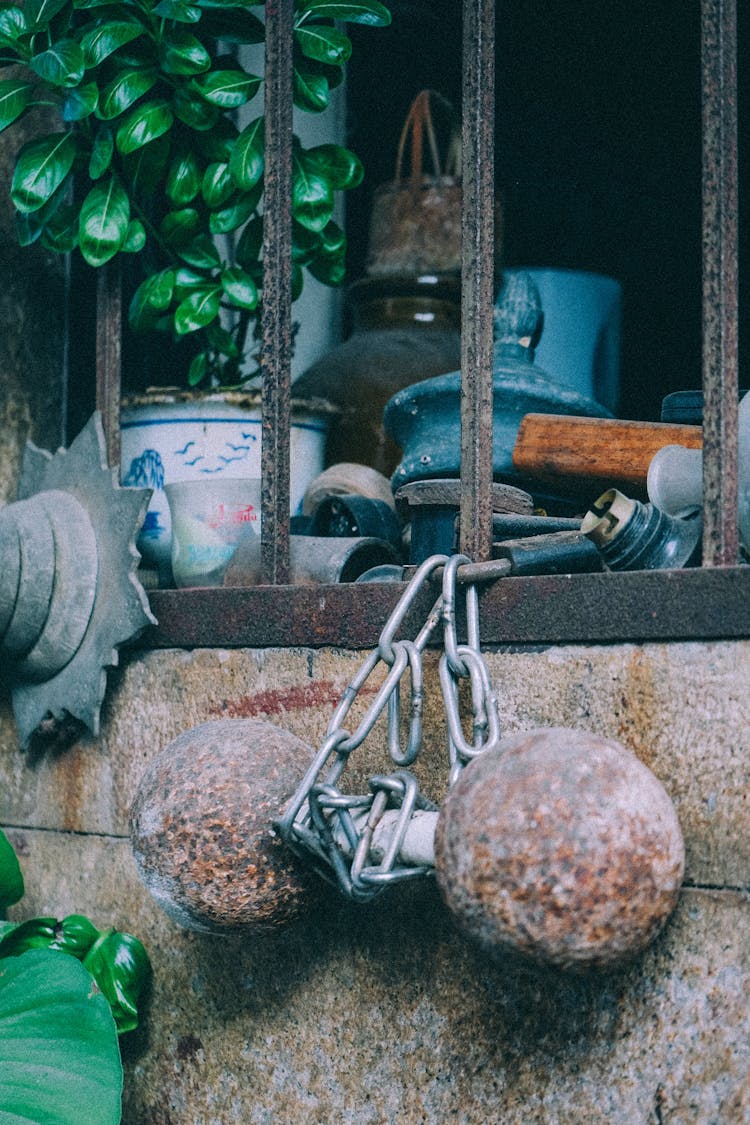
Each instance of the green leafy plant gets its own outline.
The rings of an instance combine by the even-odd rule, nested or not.
[[[0,65],[20,64],[23,69],[0,81],[0,132],[40,104],[58,108],[62,128],[30,139],[18,153],[10,190],[21,244],[36,242],[61,253],[78,249],[90,266],[100,267],[122,253],[142,256],[143,275],[130,304],[130,324],[138,330],[164,330],[179,338],[195,334],[196,345],[188,377],[190,385],[238,384],[246,375],[243,366],[249,327],[257,325],[260,291],[265,119],[257,115],[240,132],[234,116],[257,96],[263,81],[243,68],[230,48],[264,41],[264,23],[251,9],[264,7],[241,0],[28,0],[23,5],[0,4]],[[329,286],[343,282],[346,237],[333,218],[336,192],[357,187],[364,173],[357,155],[340,145],[325,144],[306,149],[294,138],[292,186],[293,298],[301,292],[304,270]],[[294,103],[306,112],[324,113],[353,48],[340,23],[387,26],[391,15],[381,0],[294,0]]]
[[[122,1069],[117,1036],[138,1026],[138,999],[151,969],[146,952],[136,937],[110,929],[101,932],[83,915],[71,915],[60,921],[53,918],[34,918],[18,923],[0,920],[0,1122],[54,1122],[59,1125],[115,1125],[120,1119]],[[7,907],[20,901],[24,892],[23,876],[16,856],[6,836],[0,830],[0,918],[4,918]]]
[[[79,962],[45,950],[32,950],[21,957],[0,962],[0,1123],[53,1122],[57,1125],[117,1125],[121,1117],[122,1068],[113,1019],[105,998],[91,988],[91,977]]]

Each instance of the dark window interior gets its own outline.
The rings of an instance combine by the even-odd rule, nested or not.
[[[595,271],[615,277],[623,286],[622,369],[619,411],[621,417],[659,419],[662,397],[671,391],[701,386],[701,190],[700,5],[677,0],[498,0],[496,44],[496,182],[505,207],[504,262],[509,265],[539,265]],[[352,279],[362,273],[372,188],[392,178],[396,144],[408,106],[419,88],[431,87],[460,104],[461,11],[455,0],[393,0],[393,27],[376,35],[359,30],[349,74],[349,144],[365,158],[366,183],[347,203]],[[739,4],[740,61],[750,28],[750,5]],[[740,136],[747,97],[747,67],[740,66]],[[741,293],[741,337],[747,335],[747,303]],[[747,181],[746,161],[740,165],[743,183]]]

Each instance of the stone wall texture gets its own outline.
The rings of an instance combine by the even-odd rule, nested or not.
[[[618,737],[655,771],[675,803],[686,840],[687,870],[678,910],[659,939],[639,961],[614,973],[575,977],[490,962],[460,936],[431,883],[400,887],[365,907],[349,904],[325,888],[309,917],[272,936],[216,938],[180,930],[160,912],[137,880],[127,838],[127,811],[140,775],[155,753],[180,731],[209,718],[258,717],[274,722],[316,746],[343,687],[362,663],[362,654],[330,650],[226,650],[130,652],[110,677],[100,739],[83,738],[65,752],[20,753],[7,700],[0,705],[0,820],[21,853],[28,893],[14,914],[88,912],[94,921],[135,931],[149,947],[155,971],[144,1026],[125,1040],[124,1125],[306,1125],[420,1123],[599,1125],[742,1125],[750,1120],[750,816],[746,791],[750,748],[750,642],[564,648],[489,654],[488,660],[506,731],[565,724]],[[437,800],[445,790],[445,739],[434,655],[427,656],[426,739],[417,772],[426,791]],[[383,741],[374,737],[351,763],[352,788],[386,763]]]

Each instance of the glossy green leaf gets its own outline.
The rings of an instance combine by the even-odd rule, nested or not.
[[[310,24],[299,28],[295,32],[295,39],[303,56],[323,62],[330,65],[343,65],[351,57],[352,45],[350,38],[334,28],[319,26],[315,24]]]
[[[236,185],[243,190],[252,190],[261,179],[264,169],[264,149],[265,141],[264,118],[258,117],[248,124],[238,137],[229,160],[229,170]]]
[[[119,70],[128,69],[146,69],[158,67],[158,61],[156,45],[149,36],[144,35],[121,47],[117,52],[116,58],[109,65],[112,69],[116,66]]]
[[[323,284],[332,287],[340,287],[346,279],[346,269],[345,256],[321,256],[313,258],[307,265],[310,274]]]
[[[293,77],[293,96],[294,104],[300,108],[309,112],[318,113],[322,112],[327,108],[329,101],[329,84],[327,78],[320,74],[304,72],[295,67]]]
[[[107,75],[120,73],[124,71],[135,70],[150,70],[159,69],[155,56],[155,46],[147,36],[142,36],[125,46],[119,48],[116,57],[99,68]]]
[[[175,91],[172,101],[173,110],[176,117],[191,128],[197,131],[207,131],[213,129],[220,117],[220,111],[217,106],[210,104],[188,89],[180,88]]]
[[[206,330],[208,339],[212,347],[217,351],[230,358],[237,358],[239,355],[239,348],[233,335],[216,320]]]
[[[205,10],[201,21],[201,32],[213,38],[231,43],[258,44],[264,42],[265,34],[264,26],[257,16],[245,9],[235,7],[227,11],[217,9]]]
[[[139,252],[145,247],[146,241],[146,232],[143,223],[139,220],[131,220],[126,236],[121,248],[122,252],[131,253],[135,253]]]
[[[132,109],[118,129],[116,136],[116,146],[121,153],[126,154],[133,152],[167,132],[172,126],[174,119],[168,103],[161,99],[154,99]]]
[[[159,310],[166,310],[171,302],[175,284],[175,271],[171,269],[166,269],[150,277],[144,282],[146,299],[151,306]]]
[[[43,28],[47,26],[54,16],[66,6],[69,0],[26,0],[24,10],[28,27]]]
[[[95,82],[90,82],[70,90],[63,105],[62,116],[64,121],[69,122],[82,120],[91,115],[97,108],[99,97],[98,87]]]
[[[253,191],[240,197],[237,201],[218,211],[212,211],[209,216],[209,228],[212,234],[225,234],[237,229],[247,221],[255,210],[260,196],[259,186]]]
[[[170,134],[165,134],[134,152],[123,157],[123,161],[131,189],[135,193],[148,195],[160,190],[163,184],[163,179],[170,155]]]
[[[92,975],[110,1005],[119,1034],[133,1030],[139,1025],[138,1000],[150,975],[151,967],[145,948],[135,936],[112,929],[101,934],[86,954],[83,965]]]
[[[16,224],[18,240],[20,245],[29,245],[37,240],[49,226],[69,195],[69,186],[67,182],[63,182],[59,189],[51,195],[46,202],[32,213],[22,214],[16,211]]]
[[[333,143],[320,145],[304,151],[304,162],[306,166],[328,180],[334,190],[347,190],[359,186],[364,176],[364,170],[361,162],[353,151]]]
[[[131,327],[138,330],[147,330],[154,327],[160,313],[170,305],[174,288],[174,271],[166,270],[148,277],[137,288],[130,302],[128,317]]]
[[[67,916],[56,925],[53,939],[50,944],[49,948],[70,954],[82,961],[101,933],[86,916],[76,914]]]
[[[118,179],[111,177],[106,181],[95,184],[86,197],[81,208],[79,227],[79,246],[84,259],[91,265],[97,267],[108,261],[120,250],[127,235],[130,219],[130,205],[128,195]]]
[[[73,205],[65,205],[45,223],[42,230],[42,242],[45,247],[58,253],[68,253],[76,249],[79,243],[79,212],[77,207]]]
[[[220,307],[221,288],[215,288],[200,290],[189,294],[180,304],[175,312],[174,321],[175,332],[179,335],[184,335],[204,327],[211,323],[218,315]]]
[[[100,64],[104,60],[121,47],[142,35],[145,29],[141,23],[134,21],[109,21],[92,29],[81,38],[81,46],[86,67],[90,68]]]
[[[162,18],[190,24],[198,22],[201,18],[202,13],[200,7],[189,3],[185,0],[161,0],[152,10],[154,15]]]
[[[157,81],[157,72],[153,69],[128,69],[119,73],[102,89],[99,106],[98,116],[106,120],[111,119],[126,111],[141,97],[150,91]]]
[[[204,379],[208,372],[209,366],[209,358],[208,353],[204,351],[199,353],[193,357],[188,371],[187,378],[188,385],[192,387],[197,386]]]
[[[214,209],[219,209],[232,197],[236,189],[234,181],[230,173],[228,164],[222,162],[210,164],[205,171],[202,182],[202,196],[207,206]]]
[[[5,933],[0,941],[0,959],[18,956],[32,949],[47,949],[55,936],[56,919],[52,917],[41,917],[29,919],[20,923],[11,930]]]
[[[29,65],[36,74],[45,81],[53,85],[68,88],[76,86],[81,80],[85,70],[83,54],[79,45],[72,40],[60,40],[48,49],[34,56],[31,60]]]
[[[160,233],[167,244],[174,249],[179,249],[187,245],[198,232],[200,225],[200,218],[198,212],[193,208],[183,208],[176,211],[169,212],[160,223]]]
[[[211,286],[212,282],[205,272],[201,272],[202,268],[191,268],[187,266],[181,266],[174,271],[174,298],[178,303],[191,292],[197,289],[204,289]]]
[[[345,254],[347,245],[346,235],[340,226],[335,221],[330,221],[321,233],[320,238],[320,252],[327,257],[339,257]]]
[[[24,11],[15,5],[0,10],[0,44],[6,44],[11,46],[27,31],[27,23]]]
[[[31,102],[34,88],[31,84],[14,79],[0,80],[0,131],[6,128],[20,116]]]
[[[300,6],[296,19],[299,24],[304,16],[316,19],[329,19],[382,27],[391,25],[391,13],[379,0],[356,0],[356,2],[345,2],[345,0],[305,0]]]
[[[319,252],[322,239],[322,232],[313,232],[300,225],[297,221],[292,219],[292,261],[300,265],[306,265]]]
[[[165,184],[165,193],[171,204],[177,208],[181,207],[191,202],[200,192],[202,180],[202,172],[200,163],[194,152],[190,150],[185,150],[175,157],[171,163]]]
[[[346,251],[346,236],[341,228],[331,219],[321,232],[309,231],[293,220],[292,231],[292,258],[297,264],[310,267],[313,273],[312,267],[316,262],[343,263]],[[332,275],[337,272],[331,265]]]
[[[211,270],[219,266],[221,261],[219,253],[211,238],[205,234],[197,236],[188,244],[180,248],[179,253],[181,258],[189,265],[202,270]],[[199,275],[201,280],[205,280],[204,275]]]
[[[220,279],[223,290],[235,306],[253,311],[258,305],[258,290],[252,278],[239,267],[231,267],[221,272]]]
[[[128,321],[131,328],[139,332],[148,332],[161,330],[172,331],[172,324],[171,317],[164,315],[146,304],[136,304],[135,297],[131,301],[128,314]]]
[[[203,43],[191,33],[182,28],[176,28],[160,42],[160,61],[166,73],[179,76],[195,75],[208,70],[211,64],[211,59],[209,53]]]
[[[44,229],[44,223],[38,219],[38,212],[32,213],[23,213],[16,211],[14,215],[14,225],[16,236],[19,246],[23,247],[27,247],[39,240]]]
[[[75,139],[71,133],[66,132],[43,136],[28,143],[22,148],[17,160],[11,187],[11,197],[16,208],[23,212],[33,212],[44,205],[70,174],[77,151]]]
[[[192,85],[206,101],[223,109],[237,108],[250,100],[260,87],[261,79],[240,70],[214,70],[195,79]]]
[[[16,903],[23,897],[24,891],[23,875],[14,850],[5,834],[0,829],[0,912],[4,911],[8,906]]]
[[[323,177],[312,168],[307,166],[302,155],[298,153],[293,156],[292,205],[292,214],[295,220],[308,230],[319,232],[323,230],[332,217],[334,206],[334,192],[329,180]]]
[[[109,1002],[93,984],[91,975],[76,959],[46,950],[35,950],[0,962],[0,1121],[12,1125],[118,1125],[121,1115],[122,1067],[115,1024]]]
[[[111,130],[105,126],[101,126],[97,131],[94,138],[89,164],[89,175],[92,180],[100,178],[110,167],[114,151],[114,140]]]

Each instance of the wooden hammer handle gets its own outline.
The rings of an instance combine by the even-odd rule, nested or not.
[[[546,481],[573,478],[595,481],[602,484],[635,486],[641,490],[645,489],[648,468],[651,460],[658,450],[669,444],[677,444],[693,449],[702,447],[702,430],[700,426],[543,414],[527,414],[521,421],[513,453],[513,466],[526,476]]]

